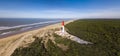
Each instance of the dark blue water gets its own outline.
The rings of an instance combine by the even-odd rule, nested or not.
[[[29,18],[0,18],[0,36],[13,33],[23,31],[32,29],[41,27],[46,26],[52,24],[54,24],[62,21],[64,19],[43,19]]]
[[[50,21],[60,20],[58,19],[42,19],[30,18],[0,18],[0,26],[10,26],[8,27],[14,26],[28,24],[37,23],[41,22]]]

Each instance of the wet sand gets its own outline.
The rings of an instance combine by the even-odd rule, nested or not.
[[[0,39],[4,38],[18,34],[23,33],[29,31],[36,30],[44,27],[47,26],[52,25],[57,23],[49,23],[51,24],[46,24],[42,25],[39,27],[29,29],[16,31],[14,32],[8,33],[10,34],[0,35]]]

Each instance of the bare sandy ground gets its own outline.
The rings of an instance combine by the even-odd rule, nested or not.
[[[10,56],[14,51],[14,50],[22,45],[26,44],[25,42],[27,42],[27,44],[30,43],[34,41],[33,35],[34,36],[41,36],[46,34],[42,34],[45,32],[49,30],[50,29],[54,29],[62,27],[61,26],[61,24],[59,23],[56,24],[50,25],[42,28],[30,31],[22,33],[15,35],[4,38],[0,39],[0,56]],[[68,21],[64,23],[66,24],[73,21],[72,19],[71,21]]]

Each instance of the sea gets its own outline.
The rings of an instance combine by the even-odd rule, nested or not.
[[[46,19],[38,18],[40,19],[36,18],[0,18],[0,38],[5,36],[8,35],[9,35],[21,32],[30,30],[35,29],[49,25],[61,22],[62,21],[64,20],[62,19]],[[68,21],[66,20],[65,20],[63,21]]]

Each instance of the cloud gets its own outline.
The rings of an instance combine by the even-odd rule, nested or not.
[[[64,13],[73,13],[73,11],[69,11],[63,10],[44,10],[41,12],[48,13],[61,13],[59,14]]]
[[[105,18],[120,18],[120,9],[119,11],[120,8],[112,8],[110,9],[106,9],[95,12],[89,14],[91,18],[92,17]]]
[[[15,11],[9,10],[0,10],[0,17],[5,17],[10,18],[8,17],[12,18],[10,17],[14,18],[13,17],[17,18],[15,17],[20,18],[72,18],[77,16],[75,15],[76,13],[71,11],[57,10],[50,10],[36,11],[17,11],[13,10]]]
[[[28,11],[30,10],[25,11],[11,10],[0,10],[0,17],[5,18],[90,18],[88,17],[95,18],[93,17],[97,18],[95,17],[100,18],[115,18],[113,17],[118,18],[120,18],[120,12],[119,8],[110,8],[112,9],[107,9],[97,10],[89,12],[85,12],[78,10],[80,11],[72,10],[73,11],[67,10],[42,10],[38,11],[34,10],[35,11]]]

